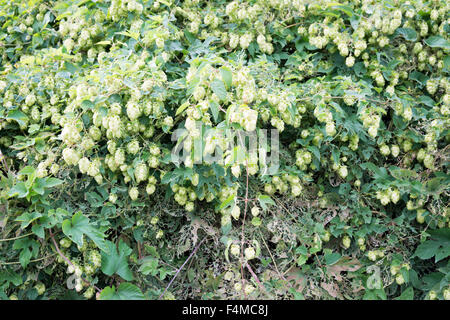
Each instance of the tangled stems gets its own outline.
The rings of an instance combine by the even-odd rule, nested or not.
[[[194,249],[189,256],[176,272],[169,283],[166,287],[163,292],[159,297],[158,300],[162,299],[167,291],[170,287],[180,272],[187,263],[195,254],[200,247],[207,238],[207,236],[200,241]]]

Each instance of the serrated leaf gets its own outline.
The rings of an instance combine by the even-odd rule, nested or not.
[[[422,73],[417,71],[414,71],[410,73],[409,77],[410,79],[415,81],[422,86],[424,86],[428,80],[429,78],[429,77]]]
[[[8,196],[11,197],[17,196],[19,198],[23,198],[27,196],[29,192],[24,182],[19,182],[10,189],[8,193]]]
[[[222,78],[223,81],[227,88],[230,88],[232,84],[232,74],[231,70],[227,67],[222,67],[220,70]]]
[[[427,45],[431,47],[435,47],[447,49],[450,49],[450,42],[441,36],[432,36],[424,40],[424,41]]]
[[[408,287],[408,288],[404,290],[400,296],[394,299],[395,300],[413,300],[414,296],[414,291],[412,287]]]
[[[157,259],[153,257],[146,257],[142,262],[141,267],[140,265],[139,272],[140,272],[145,275],[147,275],[151,274],[152,276],[156,276],[158,272],[158,259]]]
[[[212,90],[217,96],[220,100],[226,100],[227,96],[227,92],[223,81],[219,79],[215,78],[211,83],[211,88]]]
[[[121,283],[116,291],[115,286],[105,288],[101,291],[100,296],[100,300],[144,300],[145,297],[140,289],[136,286],[130,283]]]
[[[45,186],[46,188],[50,188],[56,186],[57,186],[63,183],[64,181],[60,179],[51,177],[45,180]]]
[[[211,111],[212,114],[215,122],[218,122],[219,112],[219,105],[214,101],[210,101],[209,104]]]
[[[3,270],[1,271],[0,272],[0,283],[6,282],[10,282],[14,284],[14,286],[18,286],[22,284],[23,282],[21,274],[16,272],[12,270]]]
[[[40,212],[34,211],[32,212],[26,212],[21,215],[14,220],[20,222],[21,222],[21,228],[24,229],[30,224],[34,221],[43,216],[42,215]]]
[[[221,203],[218,209],[219,210],[221,210],[228,207],[229,206],[233,203],[234,203],[234,201],[235,195],[230,195],[226,200]]]
[[[90,222],[88,218],[84,216],[81,212],[78,212],[73,215],[72,219],[67,219],[62,222],[62,229],[65,235],[78,245],[81,246],[83,245],[83,236],[85,235],[91,239],[102,251],[108,252],[109,248],[106,246],[105,237],[104,233],[96,229]]]
[[[259,195],[258,198],[259,203],[263,210],[267,210],[268,208],[267,204],[268,205],[276,205],[276,204],[269,196],[265,195]]]
[[[296,261],[298,266],[301,266],[306,263],[306,262],[308,258],[308,257],[304,255],[300,255],[297,259]]]
[[[24,125],[25,123],[28,119],[27,115],[26,115],[21,111],[16,109],[9,112],[7,117],[5,118],[7,119],[11,119],[16,121],[20,124],[18,125]]]
[[[320,153],[319,149],[315,146],[308,146],[307,149],[311,151],[314,154],[318,161],[320,161]]]
[[[81,104],[81,109],[82,107],[83,111],[92,110],[94,107],[94,103],[92,101],[88,100],[83,100]]]
[[[46,238],[45,237],[45,232],[43,226],[39,224],[34,224],[32,228],[32,232],[42,239]]]
[[[402,180],[407,180],[416,178],[419,175],[414,171],[409,169],[405,169],[396,167],[391,167],[390,170],[392,176],[397,179]]]
[[[436,241],[428,240],[418,246],[414,254],[414,256],[416,256],[424,260],[429,259],[434,256],[437,252],[440,246],[440,243]]]
[[[336,263],[340,260],[341,256],[338,252],[332,252],[334,253],[327,254],[324,256],[326,264],[331,266],[332,265]]]
[[[176,116],[180,114],[189,106],[189,102],[187,101],[181,105],[176,111],[176,115],[175,113]]]
[[[437,195],[448,189],[449,185],[449,184],[444,182],[447,180],[443,177],[437,177],[429,180],[425,182],[424,188],[427,193]]]
[[[351,17],[355,14],[354,13],[351,7],[346,5],[336,4],[331,3],[333,4],[328,4],[329,7],[330,5],[332,9],[338,10],[343,12],[350,17]]]
[[[35,168],[31,166],[27,166],[25,167],[19,171],[19,174],[24,175],[33,175],[31,174],[35,173]]]
[[[406,40],[411,41],[416,41],[417,39],[417,33],[414,29],[410,28],[398,28],[395,32],[396,35],[400,35],[404,37]]]
[[[108,249],[108,253],[102,252],[102,264],[101,269],[104,274],[111,276],[117,274],[127,281],[133,280],[133,275],[128,265],[128,261],[127,257],[132,253],[132,249],[122,240],[120,240],[117,249],[115,244],[110,241],[106,241],[106,245]]]

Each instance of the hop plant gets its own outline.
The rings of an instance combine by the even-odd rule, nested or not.
[[[139,195],[139,192],[137,187],[133,187],[129,189],[129,193],[128,191],[130,197],[133,201],[137,199]]]

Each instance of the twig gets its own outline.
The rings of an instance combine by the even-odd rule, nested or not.
[[[165,289],[158,299],[159,300],[164,296],[166,292],[170,287],[175,279],[178,275],[182,269],[186,264],[193,256],[197,251],[201,245],[207,238],[208,237],[206,237],[202,239],[202,240],[194,249],[187,259],[181,266],[177,271]]]
[[[299,23],[295,23],[284,27],[284,29],[289,28],[294,26],[299,25],[305,22],[297,22]]]
[[[287,282],[289,281],[284,277],[284,276],[285,275],[281,274],[279,270],[276,262],[267,244],[264,239],[260,231],[260,236],[274,264],[276,271],[281,278],[282,279]]]

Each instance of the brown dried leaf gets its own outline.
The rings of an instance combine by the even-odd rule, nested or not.
[[[291,268],[287,274],[286,280],[290,281],[289,282],[293,281],[294,282],[293,286],[298,292],[302,292],[306,285],[306,278],[299,268],[295,267]]]
[[[332,297],[336,298],[340,298],[341,296],[338,286],[334,283],[330,283],[322,282],[321,285],[321,287],[329,293]]]
[[[331,266],[327,267],[327,273],[329,273],[334,276],[334,278],[338,281],[342,281],[341,271],[342,272],[354,272],[361,268],[361,264],[360,263],[356,258],[352,258],[347,256],[343,256],[338,262]]]
[[[347,208],[344,209],[339,212],[339,214],[341,221],[344,221],[348,219],[350,214],[350,210]]]

